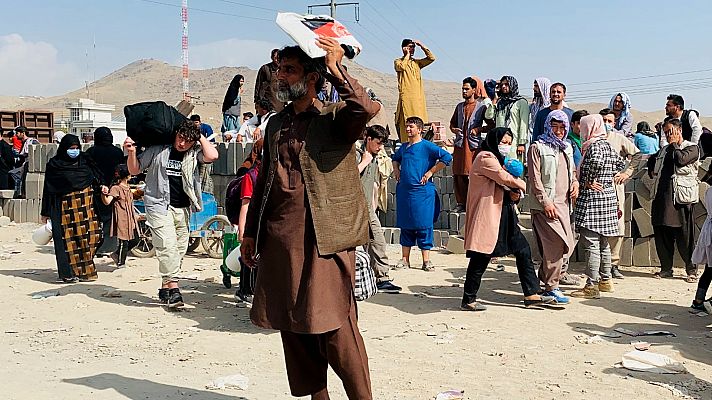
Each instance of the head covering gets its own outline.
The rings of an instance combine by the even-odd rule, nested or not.
[[[624,92],[620,92],[613,95],[609,103],[609,107],[612,111],[614,108],[614,102],[616,97],[620,95],[624,104],[623,109],[619,117],[616,121],[615,129],[621,130],[623,121],[630,115],[631,104],[629,96]]]
[[[252,150],[245,160],[241,166],[248,169],[252,167],[256,163],[261,160],[263,149],[264,140],[265,139],[261,138],[256,141],[253,144]]]
[[[70,158],[66,151],[73,145],[81,146],[79,139],[76,135],[68,134],[63,137],[58,147],[56,155],[49,160],[46,168],[45,179],[44,194],[64,195],[75,191],[82,190],[90,186],[99,179],[100,173],[94,163],[92,158],[82,151],[77,158]]]
[[[483,81],[478,77],[473,75],[471,78],[476,81],[476,86],[474,96],[477,98],[483,98],[488,97]]]
[[[64,132],[60,131],[56,131],[54,134],[54,142],[56,143],[60,143],[62,139],[66,134]]]
[[[244,80],[243,75],[237,74],[233,78],[226,92],[223,103],[222,108],[222,112],[224,113],[234,105],[236,104],[235,100],[240,96],[241,81]]]
[[[487,96],[488,97],[492,100],[494,100],[496,95],[496,81],[492,79],[487,79],[484,81],[484,85]]]
[[[644,134],[644,135],[652,137],[657,137],[656,133],[652,130],[648,122],[644,121],[642,121],[637,124],[636,131],[638,133]]]
[[[94,144],[101,146],[113,146],[113,136],[111,130],[107,127],[100,127],[95,130],[94,135]]]
[[[582,154],[585,154],[589,146],[596,141],[603,140],[607,137],[607,134],[604,125],[603,117],[598,114],[583,116],[580,123],[581,138],[583,142],[582,150]]]
[[[504,165],[506,155],[501,154],[498,147],[502,139],[506,135],[513,136],[510,128],[498,127],[489,131],[486,136],[485,139],[481,145],[481,151],[487,151],[493,153],[498,159],[501,165]]]
[[[533,122],[534,118],[540,109],[544,108],[549,107],[550,103],[550,90],[552,83],[548,78],[544,77],[539,77],[534,80],[539,88],[540,89],[541,97],[534,97],[530,105],[530,109],[531,121]]]
[[[563,122],[567,133],[569,130],[569,121],[567,115],[561,110],[553,110],[546,116],[544,127],[545,133],[538,138],[537,141],[549,146],[560,151],[564,151],[568,145],[566,141],[557,137],[552,130],[551,121],[555,120]]]
[[[508,84],[510,91],[506,94],[499,93],[499,99],[497,103],[496,108],[497,112],[505,111],[505,126],[509,126],[509,124],[511,117],[511,109],[514,103],[524,98],[519,94],[518,81],[512,76],[502,76],[500,83],[505,82]]]

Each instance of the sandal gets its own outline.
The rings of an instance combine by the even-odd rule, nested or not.
[[[427,271],[434,271],[435,269],[435,268],[431,261],[425,261],[422,266],[422,270]]]
[[[654,274],[655,279],[672,278],[673,276],[673,272],[671,271],[659,271]]]
[[[698,279],[697,275],[695,274],[688,274],[688,275],[685,279],[686,282],[689,283],[696,283]]]
[[[395,270],[406,269],[410,268],[410,264],[407,262],[401,259],[402,260],[399,260],[397,264],[391,268]]]

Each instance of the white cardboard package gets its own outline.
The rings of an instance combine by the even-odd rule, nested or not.
[[[321,15],[317,16],[313,15],[304,15],[286,12],[277,14],[276,22],[278,26],[294,40],[304,52],[312,58],[324,57],[327,53],[316,45],[316,41],[317,37],[322,36],[334,38],[341,44],[351,48],[354,53],[351,57],[347,54],[348,58],[353,58],[360,53],[363,47],[347,29],[344,25],[328,16]]]

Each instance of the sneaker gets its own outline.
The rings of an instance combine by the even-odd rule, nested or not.
[[[378,282],[377,285],[378,292],[384,293],[397,294],[401,292],[402,288],[394,284],[390,281],[386,281],[382,282]]]
[[[555,303],[556,299],[552,296],[551,296],[544,294],[539,296],[541,298],[537,299],[524,299],[524,303],[525,307],[529,308],[530,307],[534,307],[547,304]]]
[[[159,301],[162,303],[167,304],[170,296],[169,293],[169,289],[167,288],[161,288],[160,290],[159,288],[158,295]]]
[[[624,279],[625,277],[621,272],[618,266],[612,266],[611,274],[614,279]]]
[[[568,285],[577,286],[581,284],[581,282],[580,278],[574,275],[567,273],[560,276],[559,284],[564,285]]]
[[[235,298],[238,303],[242,302],[251,304],[253,301],[253,296],[251,295],[244,294],[238,290],[235,294]]]
[[[608,279],[604,280],[600,280],[598,287],[600,292],[614,292],[614,289],[612,279]]]
[[[573,297],[589,299],[600,299],[600,292],[598,284],[586,284],[583,288],[575,291],[571,293],[572,298]]]
[[[184,306],[184,304],[182,296],[179,288],[171,288],[173,289],[169,289],[169,297],[167,303],[168,307],[171,308],[179,308]]]
[[[435,269],[434,265],[433,265],[432,261],[428,260],[422,264],[422,270],[427,271],[434,271]]]
[[[707,312],[706,308],[705,307],[705,302],[698,303],[694,301],[693,301],[690,307],[691,309],[691,311],[698,312],[702,311],[703,312]]]
[[[560,304],[569,304],[570,301],[568,297],[565,296],[561,290],[557,288],[551,291],[547,291],[542,295],[552,297],[555,299],[555,303]]]
[[[398,262],[392,269],[398,270],[403,269],[408,269],[410,268],[410,264],[402,259],[398,261]]]

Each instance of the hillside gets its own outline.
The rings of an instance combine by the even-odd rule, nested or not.
[[[89,89],[92,98],[102,103],[116,104],[118,115],[124,105],[149,100],[162,100],[170,104],[176,104],[182,97],[181,71],[179,67],[170,65],[161,61],[148,59],[134,62],[94,82]],[[252,98],[256,71],[245,67],[221,67],[211,69],[191,71],[191,93],[199,98],[194,112],[200,114],[204,121],[217,128],[221,124],[220,109],[226,88],[235,74],[245,75],[245,91],[243,97],[243,111],[253,110]],[[425,80],[425,84],[430,120],[448,122],[454,106],[460,99],[460,83]],[[384,103],[388,114],[392,114],[398,97],[397,82],[394,75],[381,73],[350,62],[348,71],[365,86],[371,87]],[[42,98],[36,97],[18,97],[0,96],[0,109],[12,110],[23,109],[40,109],[53,111],[59,116],[69,116],[64,106],[65,102],[87,96],[86,89],[82,88],[59,96]],[[634,121],[646,120],[650,122],[662,120],[664,112],[645,113],[634,110]],[[571,104],[572,108],[593,111],[603,108],[604,104],[591,103],[587,104]],[[703,125],[712,126],[712,117],[703,118]]]

